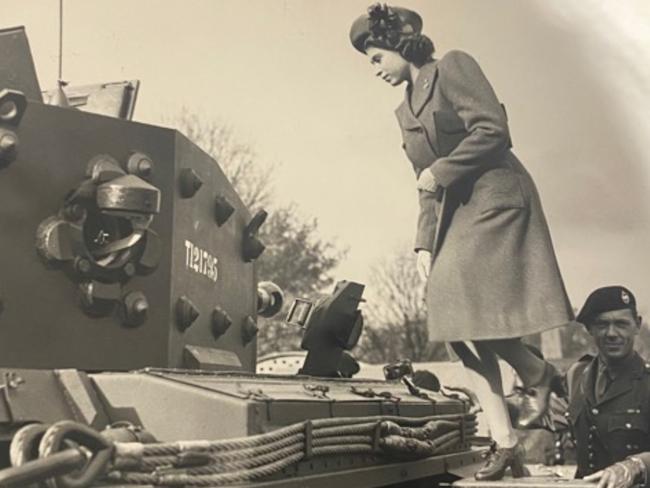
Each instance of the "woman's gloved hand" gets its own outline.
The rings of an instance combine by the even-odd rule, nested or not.
[[[435,193],[437,189],[437,183],[434,175],[432,171],[428,168],[421,171],[418,177],[417,182],[417,189]]]
[[[419,275],[422,280],[425,281],[427,280],[431,267],[432,263],[432,254],[430,251],[423,249],[419,249],[417,253],[416,268]]]

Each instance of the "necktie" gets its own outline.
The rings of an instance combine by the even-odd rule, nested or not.
[[[604,396],[609,385],[610,381],[609,375],[607,369],[603,367],[604,368],[599,368],[596,380],[595,387],[595,393],[596,401],[600,401]]]

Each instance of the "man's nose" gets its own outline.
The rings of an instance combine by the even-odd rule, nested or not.
[[[380,68],[375,68],[375,76],[381,77],[383,72],[382,71]]]
[[[618,332],[614,324],[609,324],[605,332],[606,336],[610,337],[614,337],[618,336]]]

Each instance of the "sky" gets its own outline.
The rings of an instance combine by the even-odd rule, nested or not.
[[[349,25],[371,2],[354,0],[64,0],[63,78],[73,85],[130,79],[142,80],[134,119],[155,125],[186,108],[231,126],[239,140],[252,145],[264,163],[277,165],[272,179],[278,203],[296,202],[303,217],[317,217],[322,236],[349,250],[335,273],[336,278],[368,282],[374,265],[413,243],[417,208],[414,174],[402,151],[399,132],[393,111],[403,98],[403,87],[392,88],[374,76],[368,61],[348,44]],[[650,149],[647,142],[650,125],[650,3],[645,0],[404,0],[398,4],[418,11],[424,19],[424,31],[434,42],[438,56],[452,49],[464,49],[476,57],[507,109],[515,152],[524,163],[538,185],[569,295],[576,308],[594,287],[618,283],[629,286],[650,311]],[[4,26],[25,25],[42,89],[56,85],[58,61],[58,0],[0,0]]]

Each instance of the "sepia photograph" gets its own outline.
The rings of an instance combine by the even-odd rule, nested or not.
[[[343,488],[635,488],[650,485],[650,148],[650,3],[644,0],[402,0],[387,3],[368,0],[0,0],[0,469],[0,488],[158,488],[162,487]]]

